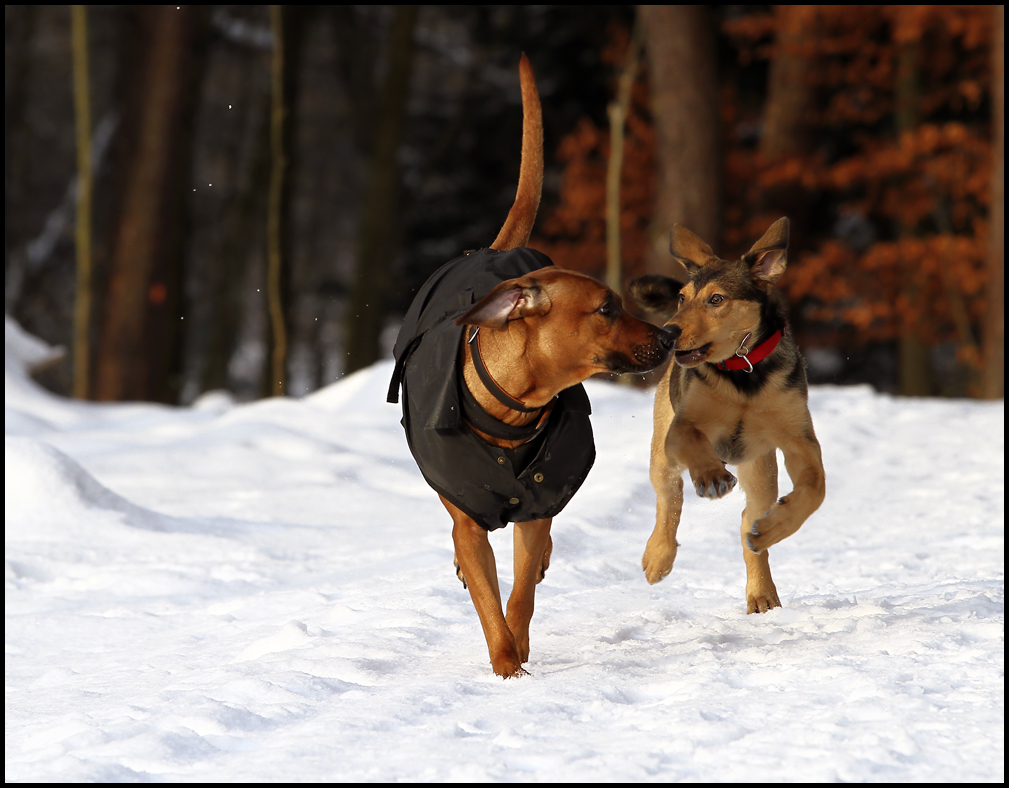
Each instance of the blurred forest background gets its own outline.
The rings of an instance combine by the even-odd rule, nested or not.
[[[791,305],[791,327],[807,357],[812,383],[869,382],[881,390],[910,395],[1004,397],[1004,6],[77,6],[9,5],[5,7],[5,311],[31,332],[67,350],[63,358],[34,373],[53,392],[95,399],[191,403],[205,391],[227,389],[242,401],[272,394],[302,395],[387,355],[414,291],[442,262],[492,242],[515,196],[521,133],[518,59],[527,52],[536,74],[544,110],[547,167],[543,200],[532,244],[566,266],[621,284],[644,271],[677,274],[667,246],[671,222],[687,225],[724,257],[743,253],[779,215],[793,220],[789,268],[781,283]]]

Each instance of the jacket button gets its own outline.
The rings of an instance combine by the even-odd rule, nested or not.
[[[513,497],[514,498],[510,498],[509,503],[513,505],[519,504],[520,502],[519,498]]]
[[[497,462],[502,465],[505,464],[506,460],[504,456],[500,456],[497,458]]]
[[[543,481],[545,476],[541,473],[536,473],[533,477],[536,482],[538,483]]]

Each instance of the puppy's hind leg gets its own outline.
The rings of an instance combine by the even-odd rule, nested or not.
[[[762,613],[781,605],[770,571],[767,550],[755,554],[749,547],[748,543],[753,523],[765,515],[775,503],[777,496],[777,462],[775,450],[771,450],[767,454],[739,465],[737,471],[740,483],[746,497],[746,506],[742,514],[741,537],[747,578],[746,583],[747,613]]]

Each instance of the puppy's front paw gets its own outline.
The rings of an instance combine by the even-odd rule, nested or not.
[[[697,473],[691,472],[691,478],[698,496],[713,499],[721,498],[733,489],[737,482],[736,477],[723,467]]]
[[[671,544],[665,539],[652,539],[648,541],[642,560],[642,564],[647,580],[650,584],[657,584],[670,573],[676,557],[678,544],[674,540]]]

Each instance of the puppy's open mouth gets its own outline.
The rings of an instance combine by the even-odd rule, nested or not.
[[[675,350],[674,354],[677,363],[683,366],[688,366],[697,364],[703,361],[709,353],[711,348],[711,342],[696,348],[687,350]]]

